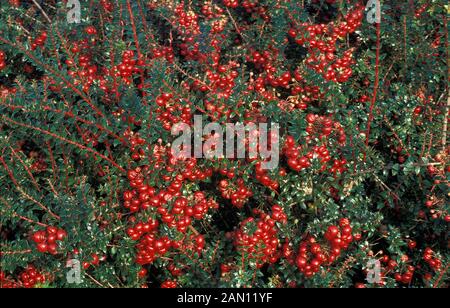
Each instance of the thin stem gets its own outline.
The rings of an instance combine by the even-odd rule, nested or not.
[[[83,150],[85,150],[107,161],[122,172],[122,173],[126,173],[126,171],[114,161],[106,156],[100,153],[93,149],[83,145],[76,142],[60,136],[56,134],[46,130],[23,123],[15,121],[11,119],[4,115],[2,115],[2,119],[12,124],[23,127],[31,129],[52,137],[75,146]]]
[[[27,217],[20,215],[15,212],[12,213],[13,216],[25,221],[29,223],[35,224],[45,228],[49,226],[49,225],[42,223],[38,221],[35,221]],[[0,199],[5,206],[9,207],[7,208],[12,208],[12,207],[6,200],[1,197],[0,198]]]
[[[36,2],[36,0],[32,0],[33,4],[38,8],[46,20],[50,23],[52,23],[52,21],[49,17],[48,15],[44,10],[39,3]]]
[[[63,81],[66,85],[68,87],[74,91],[78,95],[83,98],[83,99],[100,117],[105,118],[104,114],[100,110],[100,109],[96,107],[90,99],[90,98],[85,95],[75,86],[68,80],[64,76],[60,74],[48,65],[44,63],[37,58],[30,52],[22,46],[14,43],[4,38],[0,37],[0,42],[11,46],[11,47],[19,49],[21,51],[37,64],[55,76]]]
[[[445,152],[447,147],[447,140],[448,128],[448,124],[450,108],[450,94],[447,99],[447,105],[445,111],[445,116],[443,128],[442,142],[442,146],[443,152]]]
[[[372,99],[370,108],[366,134],[366,147],[368,147],[369,146],[371,127],[372,122],[374,118],[374,108],[377,100],[377,96],[379,84],[379,68],[380,64],[381,34],[381,27],[380,23],[376,23],[376,34],[377,38],[376,45],[376,52],[375,75],[375,81]],[[364,159],[366,162],[367,157],[366,152],[364,155]]]
[[[25,163],[16,152],[12,147],[9,147],[14,157],[16,157],[20,162],[25,169],[28,174],[30,177],[35,188],[39,191],[41,191],[38,184],[29,168],[27,167]]]

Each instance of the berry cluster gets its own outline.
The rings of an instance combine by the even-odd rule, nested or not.
[[[90,268],[92,266],[98,266],[100,263],[100,261],[103,261],[107,258],[103,257],[101,258],[96,254],[95,253],[91,255],[91,258],[89,262],[87,261],[82,262],[82,267],[86,270]]]
[[[17,8],[18,6],[19,8],[21,4],[21,0],[9,0],[9,2],[11,5],[12,6]]]
[[[166,208],[162,208],[158,209],[158,213],[162,215],[162,220],[170,227],[176,228],[180,232],[186,232],[187,228],[191,226],[192,222],[192,218],[199,220],[202,220],[207,214],[209,209],[218,209],[218,204],[212,199],[207,199],[203,192],[196,192],[191,202],[188,199],[183,197],[176,199],[172,206],[171,210]],[[188,205],[192,203],[192,207]]]
[[[246,58],[246,61],[252,63],[259,69],[265,70],[270,64],[276,57],[271,50],[266,50],[261,52],[254,50],[256,51],[252,51]]]
[[[231,114],[231,110],[228,108],[226,104],[207,100],[204,104],[208,115],[213,121],[217,121],[222,117],[228,120]]]
[[[87,26],[85,29],[85,33],[91,36],[96,35],[97,33],[97,29],[93,26]]]
[[[136,246],[137,250],[136,263],[140,265],[144,265],[153,263],[157,258],[164,256],[168,252],[170,248],[178,248],[177,243],[172,241],[167,237],[158,238],[155,231],[150,231],[149,233],[145,234]]]
[[[433,195],[431,195],[425,203],[425,205],[429,211],[430,216],[432,220],[442,219],[446,222],[450,222],[450,216],[446,210],[445,207],[445,201]],[[422,215],[419,216],[423,216],[420,218],[425,218],[426,216],[424,211],[421,211]],[[440,183],[440,181],[436,179],[435,183]],[[431,166],[431,168],[435,169],[435,168]],[[437,170],[433,170],[434,173]]]
[[[144,184],[143,168],[138,168],[128,171],[128,178],[130,182],[130,186],[135,189],[131,191],[126,191],[123,193],[124,207],[130,210],[132,213],[137,212],[141,209],[145,210],[149,208],[153,203],[156,207],[160,205],[160,199],[155,196],[156,191],[154,188]]]
[[[14,87],[14,88],[5,87],[4,85],[0,85],[0,98],[5,98],[12,94],[15,94],[17,92],[17,88]]]
[[[280,52],[271,48],[261,52],[257,51],[252,51],[250,55],[248,55],[246,59],[256,67],[258,71],[262,71],[259,75],[255,76],[252,73],[248,90],[251,91],[255,91],[266,100],[277,100],[277,96],[274,91],[270,91],[265,87],[270,86],[275,88],[279,87],[283,89],[288,89],[294,81],[301,81],[302,77],[296,71],[293,75],[289,70],[281,69],[276,60]]]
[[[322,166],[320,169],[321,173],[329,169],[327,165],[331,160],[330,153],[326,145],[318,146],[313,146],[308,150],[306,147],[296,144],[294,137],[290,136],[287,136],[283,150],[284,155],[287,157],[287,163],[291,169],[298,172],[311,167],[313,159],[318,159]],[[338,159],[334,161],[332,166],[329,170],[330,173],[342,173],[347,170],[346,166],[348,162],[344,159]],[[322,130],[322,134],[330,132],[326,126]],[[338,138],[343,141],[345,136],[342,132]],[[341,129],[338,130],[340,133]]]
[[[422,5],[416,10],[414,16],[415,14],[415,18],[420,18],[423,13],[425,12],[429,5],[428,1],[427,3],[426,3]]]
[[[33,265],[28,265],[23,272],[19,274],[19,281],[15,281],[7,277],[4,273],[0,271],[0,288],[4,288],[6,289],[13,288],[17,288],[21,287],[29,289],[34,287],[40,284],[44,284],[46,281],[46,276],[38,271]]]
[[[217,6],[213,6],[212,3],[204,3],[201,9],[202,16],[203,14],[206,19],[211,19],[221,17],[224,12],[224,11],[221,7]]]
[[[7,46],[8,57],[0,50],[0,71],[23,59],[34,64],[25,64],[0,86],[0,109],[6,124],[0,125],[6,151],[0,156],[6,188],[15,187],[46,204],[39,209],[21,208],[13,190],[4,190],[7,219],[4,237],[8,268],[14,279],[0,271],[0,286],[36,287],[48,280],[65,286],[62,272],[42,275],[31,264],[22,274],[20,266],[38,257],[35,266],[49,261],[48,269],[65,271],[60,262],[79,255],[84,269],[96,268],[83,284],[134,285],[143,283],[149,277],[160,280],[162,288],[202,285],[310,287],[319,283],[349,285],[361,278],[368,257],[383,261],[382,278],[391,275],[400,284],[416,285],[423,272],[425,281],[436,275],[436,287],[448,277],[439,273],[446,265],[444,230],[450,218],[443,193],[450,169],[440,141],[445,105],[433,97],[444,88],[438,66],[431,69],[436,78],[425,87],[420,69],[404,83],[392,51],[402,51],[401,35],[391,37],[386,26],[375,29],[368,22],[358,31],[364,17],[362,1],[310,0],[302,9],[293,1],[232,0],[198,1],[153,0],[144,2],[122,1],[119,8],[110,0],[91,1],[93,15],[83,18],[92,24],[75,33],[72,27],[60,27],[37,22],[38,30],[22,18],[29,5],[14,10],[10,18],[1,13],[0,19],[14,26],[1,42]],[[216,123],[281,123],[281,132],[286,138],[278,171],[263,170],[263,157],[197,160],[172,153],[170,132],[176,124],[193,125],[193,115],[200,113]],[[416,55],[413,46],[408,46],[404,68],[432,67],[443,53],[445,32],[435,20],[428,25],[421,52]],[[56,227],[48,227],[50,214],[57,213],[61,218],[59,225],[69,231],[77,229],[78,221],[68,220],[67,212],[76,198],[83,199],[82,211],[89,220],[81,230],[70,235]],[[362,225],[368,242],[349,246],[360,239],[346,218],[331,226],[328,221],[338,215],[351,218],[354,227]],[[26,234],[34,249],[20,248],[20,232],[37,223],[44,228]],[[110,275],[117,265],[130,265],[137,278],[119,274],[120,282]],[[401,20],[408,7],[397,10],[386,6],[386,20]],[[416,42],[421,23],[416,21],[402,29]],[[212,152],[218,145],[219,132],[204,137]],[[253,132],[244,142],[247,150],[262,138]],[[421,183],[418,193],[410,193],[415,184],[409,172],[416,172]],[[65,210],[51,200],[70,198]],[[411,257],[402,253],[401,239],[406,239]],[[383,247],[398,259],[371,251]],[[23,138],[28,144],[16,154],[15,145]],[[35,14],[36,19],[55,17],[53,10],[46,6],[51,15]],[[130,98],[143,104],[141,115],[138,106],[126,104]],[[443,10],[434,8],[430,18],[439,19]],[[368,104],[376,102],[372,117],[367,117]],[[404,166],[392,164],[386,149]],[[351,247],[356,249],[344,262],[342,255]],[[428,10],[429,2],[418,9],[416,17]],[[405,204],[420,204],[402,211],[401,196]],[[22,46],[27,33],[36,33],[28,43]],[[405,127],[403,109],[410,110],[408,122]],[[348,167],[347,157],[353,168],[352,175],[344,174]],[[355,53],[360,57],[354,79]],[[376,39],[376,53],[367,51]],[[423,138],[413,136],[416,125]],[[234,206],[220,208],[218,201]],[[435,125],[424,127],[435,116]],[[371,172],[377,173],[377,181],[371,180]],[[8,0],[18,7],[21,0]],[[425,88],[419,95],[415,86]],[[332,84],[350,81],[347,86]],[[392,207],[378,208],[384,202]],[[321,272],[324,276],[307,279]],[[432,244],[433,249],[418,250]],[[398,197],[389,187],[399,190]]]
[[[383,255],[380,259],[380,261],[382,264],[383,265],[380,273],[380,280],[381,280],[380,284],[384,284],[384,283],[383,279],[390,273],[394,273],[393,272],[399,271],[399,264],[394,259],[390,258],[391,257],[387,255]],[[382,252],[381,252],[382,254],[384,253]]]
[[[57,243],[63,241],[67,236],[67,232],[62,229],[53,226],[49,226],[46,230],[38,231],[33,234],[31,238],[33,242],[37,245],[37,250],[42,253],[49,253],[53,255],[57,255]]]
[[[31,48],[32,50],[36,50],[39,46],[40,47],[44,46],[47,39],[47,32],[43,31],[36,39],[35,38],[31,44]]]
[[[74,58],[69,56],[65,64],[70,68],[69,75],[74,78],[74,84],[82,84],[85,92],[89,91],[89,90],[93,84],[98,84],[98,87],[105,92],[111,91],[112,85],[108,77],[114,80],[114,87],[117,88],[117,78],[121,78],[121,82],[126,85],[132,84],[133,80],[133,75],[137,73],[142,73],[141,67],[146,63],[142,60],[136,60],[135,57],[134,52],[130,50],[123,52],[122,57],[122,61],[117,65],[109,69],[92,64],[92,55],[90,52],[86,52],[91,46],[87,40],[81,40],[73,43],[71,51],[77,57],[78,61]]]
[[[280,72],[282,73],[278,76],[274,76],[271,72],[276,72],[276,68],[270,65],[267,66],[268,73],[265,80],[266,84],[268,84],[273,87],[277,87],[288,88],[289,85],[292,80],[292,77],[290,72],[289,71],[285,72]]]
[[[327,80],[342,83],[347,81],[352,76],[352,70],[350,67],[354,62],[352,58],[353,49],[346,50],[340,59],[336,54],[336,45],[339,39],[344,37],[354,32],[361,26],[363,17],[364,7],[359,4],[354,10],[350,12],[344,17],[344,21],[339,24],[329,23],[331,24],[316,24],[302,23],[291,28],[288,33],[290,37],[294,39],[300,46],[308,43],[309,55],[305,63],[311,68],[322,75]]]
[[[297,257],[295,261],[298,268],[307,278],[311,277],[320,270],[320,266],[327,264],[332,264],[341,255],[342,251],[347,249],[354,239],[349,219],[344,218],[339,221],[339,226],[329,226],[324,236],[328,243],[326,248],[318,243],[316,238],[312,236],[308,236],[306,240],[301,243],[299,249]]]
[[[172,289],[177,288],[177,282],[172,280],[166,280],[168,281],[164,281],[161,285],[161,288],[164,289]]]
[[[129,141],[131,146],[130,149],[132,153],[131,157],[134,161],[138,161],[142,159],[145,155],[145,151],[143,147],[146,143],[145,139],[141,138],[139,134],[140,133],[134,133],[130,130],[126,131],[123,136],[130,140]]]
[[[425,260],[432,269],[436,271],[440,270],[442,266],[442,262],[439,258],[435,257],[435,254],[433,250],[429,247],[427,247],[424,252],[423,256],[423,260]]]
[[[346,159],[340,159],[342,160],[337,159],[335,160],[334,161],[332,166],[329,170],[329,172],[333,173],[336,177],[336,174],[341,174],[348,170],[347,166],[347,162],[348,163]]]
[[[175,9],[177,28],[181,33],[179,34],[190,35],[195,35],[200,33],[200,30],[198,20],[199,16],[195,13],[193,11],[187,12],[185,11],[184,7],[184,3],[180,3]]]
[[[133,51],[129,50],[122,53],[122,62],[113,68],[112,72],[113,76],[117,77],[121,77],[125,85],[131,85],[133,74],[138,73],[143,71],[138,67],[144,65],[144,62],[141,60],[135,60],[134,58],[135,56]]]
[[[263,185],[274,191],[278,190],[279,186],[279,182],[270,178],[268,174],[268,171],[262,168],[262,163],[258,161],[255,165],[255,172],[256,174],[255,178]]]
[[[309,168],[311,165],[310,158],[312,158],[312,155],[306,156],[300,156],[300,152],[303,148],[299,145],[296,145],[295,139],[291,136],[287,136],[284,148],[283,147],[283,152],[286,156],[288,160],[287,162],[290,168],[291,168],[296,171],[300,171],[304,169]]]
[[[12,279],[6,276],[6,274],[2,271],[0,271],[0,289],[11,289],[18,288],[20,287],[18,283]]]
[[[153,50],[153,58],[155,59],[162,58],[166,59],[169,63],[172,63],[173,62],[175,58],[174,51],[172,47],[162,47]]]
[[[281,101],[279,104],[280,108],[287,111],[291,111],[296,109],[305,110],[308,108],[308,105],[324,97],[324,93],[320,93],[320,88],[317,86],[302,85],[298,84],[291,88],[291,92],[293,96],[292,98],[286,101]],[[296,71],[296,75],[295,79],[298,81],[301,81],[301,78]]]
[[[235,64],[231,62],[228,66],[222,65],[217,67],[217,71],[213,71],[209,70],[205,73],[207,77],[210,82],[209,88],[211,91],[210,96],[228,99],[230,96],[236,84],[234,80],[239,76],[238,72],[233,69]]]
[[[221,175],[227,177],[229,179],[233,179],[236,175],[236,168],[232,168],[226,169],[227,168],[222,168],[217,171],[221,174]]]
[[[405,284],[410,284],[412,280],[415,271],[415,267],[410,265],[411,266],[407,266],[407,270],[403,273],[398,272],[394,273],[394,278],[397,282]]]
[[[158,237],[158,230],[153,230],[143,235],[138,244],[136,245],[137,251],[135,262],[138,264],[143,266],[148,264],[152,264],[155,260],[168,254],[171,249],[178,250],[184,253],[190,252],[199,254],[204,250],[205,242],[203,235],[192,235],[180,241],[172,240],[166,236]],[[172,272],[174,273],[179,272],[173,267]],[[142,271],[140,275],[144,275],[144,271]]]
[[[249,13],[257,13],[264,21],[268,22],[270,21],[270,17],[267,13],[267,8],[263,6],[260,5],[259,0],[243,0],[242,5],[242,6],[248,14]]]
[[[248,12],[246,13],[250,13],[255,10],[258,6],[258,0],[243,0],[242,5],[242,7]]]
[[[154,217],[144,222],[139,222],[127,229],[128,236],[135,241],[139,241],[136,246],[137,250],[136,263],[142,265],[151,264],[157,259],[168,254],[171,249],[179,250],[184,252],[201,253],[205,244],[204,237],[196,232],[192,235],[181,240],[172,240],[167,236],[160,236],[159,225],[175,229],[181,233],[186,233],[188,228],[192,228],[193,219],[201,220],[205,218],[209,209],[218,209],[218,204],[212,199],[208,199],[204,193],[199,191],[188,197],[183,197],[181,193],[182,184],[186,180],[194,181],[211,177],[212,170],[202,172],[196,168],[196,159],[179,160],[172,157],[169,146],[155,145],[152,149],[151,161],[153,167],[151,171],[147,165],[128,170],[128,180],[133,190],[125,191],[123,195],[124,206],[134,213],[140,210],[152,213]],[[147,184],[147,178],[151,173],[153,169],[163,169],[168,173],[161,179],[167,183],[167,187],[159,190]],[[135,135],[131,140],[136,140],[135,146],[140,146],[139,137]],[[142,279],[146,274],[144,267],[139,274]],[[130,222],[136,222],[137,218],[131,215]]]
[[[423,267],[420,265],[415,266],[411,265],[406,265],[404,268],[400,266],[402,264],[396,263],[398,262],[391,258],[387,255],[383,255],[380,260],[384,265],[381,274],[381,279],[390,273],[394,273],[393,274],[394,279],[399,283],[408,285],[412,283],[413,277],[416,269],[420,269]],[[439,271],[442,267],[442,261],[434,256],[434,252],[431,248],[427,247],[424,251],[423,258],[434,271]],[[407,242],[409,249],[414,250],[417,246],[417,242],[410,240]],[[425,271],[422,275],[425,280],[429,281],[434,276],[430,273]],[[401,255],[401,263],[408,263],[411,259],[406,255]],[[385,284],[382,281],[381,284]]]
[[[0,71],[1,71],[6,67],[6,63],[5,62],[6,56],[5,52],[4,52],[0,50]]]
[[[341,145],[345,145],[346,139],[346,135],[344,130],[340,123],[332,121],[331,117],[313,115],[315,114],[309,114],[305,117],[308,124],[306,131],[309,135],[306,141],[310,141],[315,134],[317,134],[319,139],[323,139],[329,137],[334,131],[338,141]]]
[[[259,216],[259,218],[250,217],[241,222],[239,229],[235,233],[235,239],[234,241],[238,251],[243,255],[246,260],[254,261],[257,268],[261,268],[264,264],[269,263],[271,264],[276,263],[281,256],[278,249],[280,242],[278,236],[278,229],[276,226],[276,222],[285,223],[287,219],[286,215],[281,207],[276,205],[272,207],[272,215],[265,214],[261,211],[255,209],[254,214]]]
[[[182,123],[191,124],[192,115],[192,111],[189,103],[184,106],[180,103],[176,101],[171,93],[162,93],[156,100],[158,107],[156,111],[158,115],[157,119],[162,123],[164,129],[170,131],[174,125],[178,123]]]
[[[253,195],[252,191],[246,187],[244,182],[241,178],[237,180],[237,186],[227,180],[222,180],[219,184],[219,190],[221,193],[223,198],[231,200],[231,202],[234,206],[238,208],[242,208],[248,201]]]
[[[25,288],[32,288],[39,284],[44,284],[46,280],[45,275],[38,272],[36,268],[34,266],[30,265],[20,274],[20,280],[22,284]]]
[[[100,3],[103,8],[106,12],[112,12],[113,8],[113,3],[112,5],[111,1],[107,0],[100,0]]]
[[[205,57],[204,55],[200,53],[200,45],[198,42],[194,43],[193,44],[189,38],[187,39],[183,39],[183,44],[182,42],[179,46],[180,50],[180,55],[185,57],[186,60],[202,61]]]
[[[91,64],[91,57],[88,55],[80,55],[77,62],[72,58],[66,60],[66,64],[69,69],[68,73],[74,80],[74,84],[78,85],[79,84],[83,84],[83,89],[86,93],[96,80],[104,80],[104,75],[108,72],[104,71],[99,73],[99,68],[95,65]],[[72,49],[79,53],[78,48]]]
[[[232,8],[236,8],[240,5],[239,4],[238,0],[223,0],[223,2],[226,7]]]

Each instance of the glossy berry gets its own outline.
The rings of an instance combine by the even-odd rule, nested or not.
[[[49,253],[55,256],[58,252],[57,250],[58,248],[57,244],[63,241],[67,238],[67,234],[65,230],[53,226],[49,226],[45,231],[38,231],[32,234],[31,239],[36,245],[36,249],[41,253]]]

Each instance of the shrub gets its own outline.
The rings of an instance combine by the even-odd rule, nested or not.
[[[1,287],[448,287],[449,174],[447,133],[448,127],[448,5],[444,0],[383,1],[381,23],[371,23],[373,9],[366,10],[366,1],[309,0],[305,1],[253,0],[182,1],[96,0],[79,2],[81,23],[70,23],[76,20],[77,1],[45,1],[8,0],[0,3],[0,188]],[[268,156],[185,158],[175,155],[173,146],[178,137],[170,132],[177,127],[191,127],[200,116],[205,124],[270,124],[269,140],[280,144],[279,166],[272,170],[264,168]],[[212,153],[221,146],[218,126],[203,137]],[[81,284],[67,279],[68,265],[75,268],[81,262]],[[252,144],[251,135],[245,138],[247,150]]]

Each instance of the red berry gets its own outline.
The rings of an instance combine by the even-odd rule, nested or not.
[[[415,241],[410,240],[409,242],[408,240],[408,246],[411,250],[412,249],[416,248],[417,244]]]
[[[37,250],[42,253],[44,253],[48,252],[48,247],[47,243],[43,242],[45,243],[39,243],[37,246]]]
[[[42,231],[38,231],[33,234],[32,239],[35,243],[40,244],[38,243],[43,243],[46,239],[46,233]]]
[[[61,229],[59,230],[58,230],[56,235],[57,239],[57,240],[62,241],[67,237],[67,233],[63,230]]]

